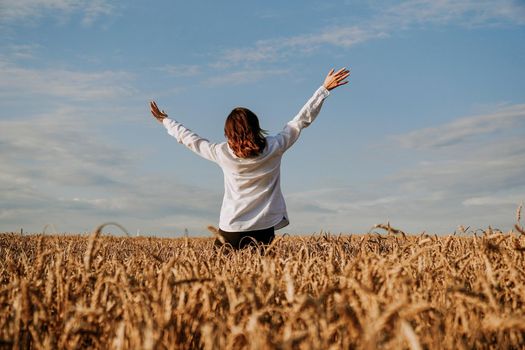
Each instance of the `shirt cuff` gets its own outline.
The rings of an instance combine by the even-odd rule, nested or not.
[[[325,85],[321,85],[318,90],[318,94],[319,93],[324,97],[328,97],[326,96],[330,95],[330,91],[323,86]]]
[[[169,123],[173,120],[171,119],[167,117],[163,119],[162,123],[167,129],[169,125]]]

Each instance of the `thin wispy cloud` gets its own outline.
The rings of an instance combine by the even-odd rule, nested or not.
[[[385,38],[400,30],[406,30],[414,26],[454,24],[460,26],[490,26],[501,24],[521,25],[525,23],[525,5],[517,1],[506,0],[490,1],[415,0],[405,1],[395,5],[387,4],[382,4],[381,9],[375,16],[358,23],[326,27],[317,32],[257,41],[251,46],[226,49],[212,66],[221,68],[244,64],[275,62],[299,55],[316,52],[324,46],[330,46],[342,48],[348,48],[367,41]]]
[[[16,61],[23,60],[30,60],[36,58],[36,53],[40,47],[40,45],[34,44],[14,44],[4,47],[4,51],[3,55],[5,60],[12,60]],[[0,63],[2,60],[2,55],[0,55]]]
[[[253,46],[242,48],[234,48],[224,51],[218,61],[214,62],[211,66],[219,68],[225,68],[242,64],[246,64],[266,62],[274,62],[298,55],[310,54],[318,50],[323,46],[327,45],[346,48],[370,40],[384,37],[388,34],[379,28],[372,27],[368,28],[364,28],[359,26],[351,26],[347,27],[334,27],[326,28],[317,33],[257,41]]]
[[[154,68],[157,70],[168,74],[175,77],[189,77],[196,76],[202,73],[202,68],[197,65],[165,65],[160,67]]]
[[[404,28],[413,25],[438,24],[442,25],[450,23],[461,26],[487,26],[507,24],[521,25],[525,23],[525,3],[514,0],[464,0],[460,1],[448,0],[408,0],[387,8],[384,12],[383,19],[390,26],[398,25]]]
[[[289,70],[281,69],[256,69],[252,70],[246,69],[248,70],[243,70],[227,73],[215,75],[208,79],[202,82],[203,85],[219,86],[220,85],[239,85],[244,84],[251,83],[276,75],[284,75],[289,73]]]
[[[123,149],[118,149],[100,141],[94,132],[85,121],[93,119],[91,112],[72,107],[62,107],[36,118],[19,117],[13,120],[0,120],[0,127],[4,132],[1,142],[3,151],[0,158],[6,167],[6,172],[17,172],[17,176],[27,174],[34,180],[38,179],[61,185],[83,186],[98,185],[117,185],[119,175],[125,175],[125,169],[129,169],[131,158]]]
[[[335,232],[367,232],[373,224],[391,222],[394,227],[398,227],[409,232],[417,233],[423,230],[434,233],[451,233],[459,224],[479,228],[489,225],[503,229],[510,228],[516,207],[525,200],[525,153],[516,156],[500,154],[501,160],[495,160],[488,156],[466,153],[452,160],[444,161],[436,160],[422,164],[418,163],[406,167],[403,171],[392,174],[386,173],[384,178],[371,183],[355,183],[346,188],[325,188],[325,194],[302,193],[287,195],[289,214],[294,223],[294,228],[303,233],[315,226],[317,231],[328,228]],[[495,145],[491,142],[487,148]],[[471,155],[477,159],[470,160]],[[344,196],[336,195],[343,192]]]
[[[83,11],[84,15],[82,22],[83,24],[88,26],[93,24],[99,17],[111,15],[114,9],[113,5],[108,2],[109,1],[103,0],[92,0],[86,2],[84,6],[81,7],[81,11]]]
[[[387,177],[385,182],[386,188],[390,188],[406,197],[403,202],[411,205],[421,199],[425,199],[425,203],[418,208],[413,208],[413,216],[423,212],[432,212],[437,217],[470,217],[470,223],[478,225],[482,223],[508,227],[511,217],[508,222],[502,221],[504,211],[511,212],[521,201],[525,200],[525,145],[522,134],[525,124],[525,105],[512,105],[490,113],[462,118],[444,125],[412,132],[400,139],[400,145],[422,149],[424,159],[409,167]]]
[[[92,119],[91,114],[96,112],[87,107],[81,109],[72,106],[56,109],[38,117],[9,120],[0,120],[0,128],[2,132],[0,162],[4,169],[0,175],[0,215],[3,225],[21,225],[25,227],[42,228],[45,223],[53,223],[58,227],[70,226],[87,230],[98,223],[116,219],[126,227],[135,228],[140,227],[150,231],[153,226],[158,227],[157,221],[162,221],[165,227],[182,232],[185,227],[202,232],[204,228],[203,218],[212,224],[218,214],[221,194],[194,186],[180,184],[165,175],[148,174],[138,171],[143,156],[139,153],[109,142],[100,135],[88,121]],[[202,218],[199,226],[192,226],[180,217]],[[165,217],[178,218],[169,224]]]
[[[102,16],[106,16],[111,14],[114,8],[112,4],[105,0],[2,0],[0,9],[0,23],[17,24],[36,20],[50,14],[54,16],[67,16],[80,13],[82,16],[82,24],[89,25]]]
[[[478,136],[491,134],[501,130],[508,129],[520,125],[525,127],[525,104],[518,104],[499,109],[491,113],[484,114],[460,118],[444,125],[413,131],[405,135],[396,136],[395,138],[403,147],[419,149],[428,148],[439,148],[453,145],[470,140],[474,137]]]
[[[121,96],[125,96],[133,93],[134,89],[130,82],[133,78],[132,74],[121,71],[113,71],[107,70],[90,72],[52,68],[43,69],[31,68],[27,68],[0,58],[0,92],[5,96],[13,96],[33,94],[45,96],[64,97],[79,100],[86,100],[109,99]]]
[[[456,155],[451,152],[445,154],[449,159],[442,160],[435,159],[418,163],[412,167],[401,172],[392,178],[392,184],[406,192],[419,193],[437,191],[446,191],[449,195],[458,196],[474,196],[488,192],[495,193],[499,191],[521,188],[525,187],[525,151],[522,147],[518,152],[511,149],[511,145],[516,145],[517,139],[507,140],[497,139],[503,148],[496,157],[487,154],[490,148],[498,147],[495,142],[490,142],[485,146],[480,143],[477,150]]]
[[[461,203],[465,206],[503,206],[501,205],[510,206],[517,206],[521,204],[525,201],[524,195],[516,194],[508,194],[504,195],[497,195],[477,197],[468,198]]]
[[[384,171],[384,175],[373,181],[352,184],[346,187],[328,187],[288,195],[290,216],[305,223],[298,226],[306,228],[317,222],[319,229],[328,226],[345,233],[350,226],[366,232],[373,223],[391,221],[394,226],[402,222],[407,224],[401,228],[409,231],[434,230],[439,233],[451,233],[457,225],[471,225],[476,228],[489,225],[505,228],[512,224],[512,214],[517,206],[525,199],[525,145],[522,132],[525,126],[525,105],[513,105],[498,109],[494,112],[461,118],[441,126],[414,131],[404,136],[395,136],[398,142],[383,152],[392,152],[392,157],[400,157],[401,147],[417,148],[421,151],[419,156],[412,154],[413,159],[401,169],[392,172]],[[444,225],[449,225],[448,231],[444,231]],[[508,221],[503,219],[508,214]]]
[[[525,23],[525,6],[518,2],[506,0],[490,1],[454,1],[442,0],[438,1],[418,0],[416,1],[405,1],[398,4],[383,4],[375,15],[366,20],[346,25],[332,25],[310,33],[257,40],[251,45],[243,47],[231,47],[213,55],[219,58],[204,65],[185,64],[164,66],[155,68],[175,77],[186,77],[197,76],[204,72],[214,71],[214,77],[203,80],[204,84],[216,85],[253,83],[260,80],[264,69],[269,75],[278,74],[278,70],[263,67],[268,64],[282,62],[298,56],[311,55],[327,47],[347,49],[359,44],[373,40],[384,39],[399,31],[426,25],[446,25],[451,23],[462,26],[506,24],[519,25]],[[255,69],[254,74],[250,79],[246,73],[247,69]]]
[[[404,170],[392,177],[392,182],[408,191],[446,191],[450,194],[473,197],[485,194],[525,187],[525,145],[521,131],[525,130],[525,105],[519,104],[501,108],[493,112],[460,118],[440,126],[413,131],[405,135],[398,135],[394,137],[400,146],[411,149],[418,149],[424,152],[425,160],[419,162],[412,168]]]

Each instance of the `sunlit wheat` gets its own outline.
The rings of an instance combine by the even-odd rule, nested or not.
[[[169,239],[103,235],[99,226],[90,236],[0,234],[0,348],[47,349],[67,348],[124,349],[219,349],[223,348],[244,349],[404,349],[517,349],[525,347],[525,235],[522,228],[520,207],[514,232],[503,232],[490,228],[474,236],[463,227],[458,234],[440,237],[428,234],[410,235],[387,224],[374,226],[375,231],[364,235],[337,235],[323,234],[306,237],[278,237],[267,249],[235,251],[214,248],[213,239],[195,238]]]

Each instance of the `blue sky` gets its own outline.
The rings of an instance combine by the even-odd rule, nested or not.
[[[264,128],[277,133],[315,91],[331,67],[352,67],[351,83],[331,92],[317,120],[282,160],[282,184],[292,224],[282,232],[310,234],[321,231],[355,233],[368,231],[374,224],[387,222],[409,232],[451,233],[460,225],[481,228],[492,226],[508,231],[514,223],[516,207],[525,199],[525,4],[520,1],[320,1],[124,2],[69,0],[0,0],[0,231],[40,231],[49,223],[59,232],[86,232],[107,221],[116,221],[133,233],[178,236],[186,229],[193,235],[207,235],[206,225],[217,225],[223,187],[221,170],[177,144],[149,114],[148,101],[153,98],[172,116],[211,141],[223,141],[223,123],[231,108],[245,105],[258,115]]]

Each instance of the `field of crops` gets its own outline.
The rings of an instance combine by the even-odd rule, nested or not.
[[[231,252],[214,249],[211,238],[174,239],[116,237],[95,232],[91,235],[23,235],[11,233],[0,234],[0,348],[61,349],[65,348],[126,349],[222,349],[377,349],[516,349],[525,347],[525,235],[519,223],[512,232],[487,230],[441,237],[423,234],[412,237],[383,225],[368,235],[337,235],[319,234],[307,237],[278,237],[268,249]]]

